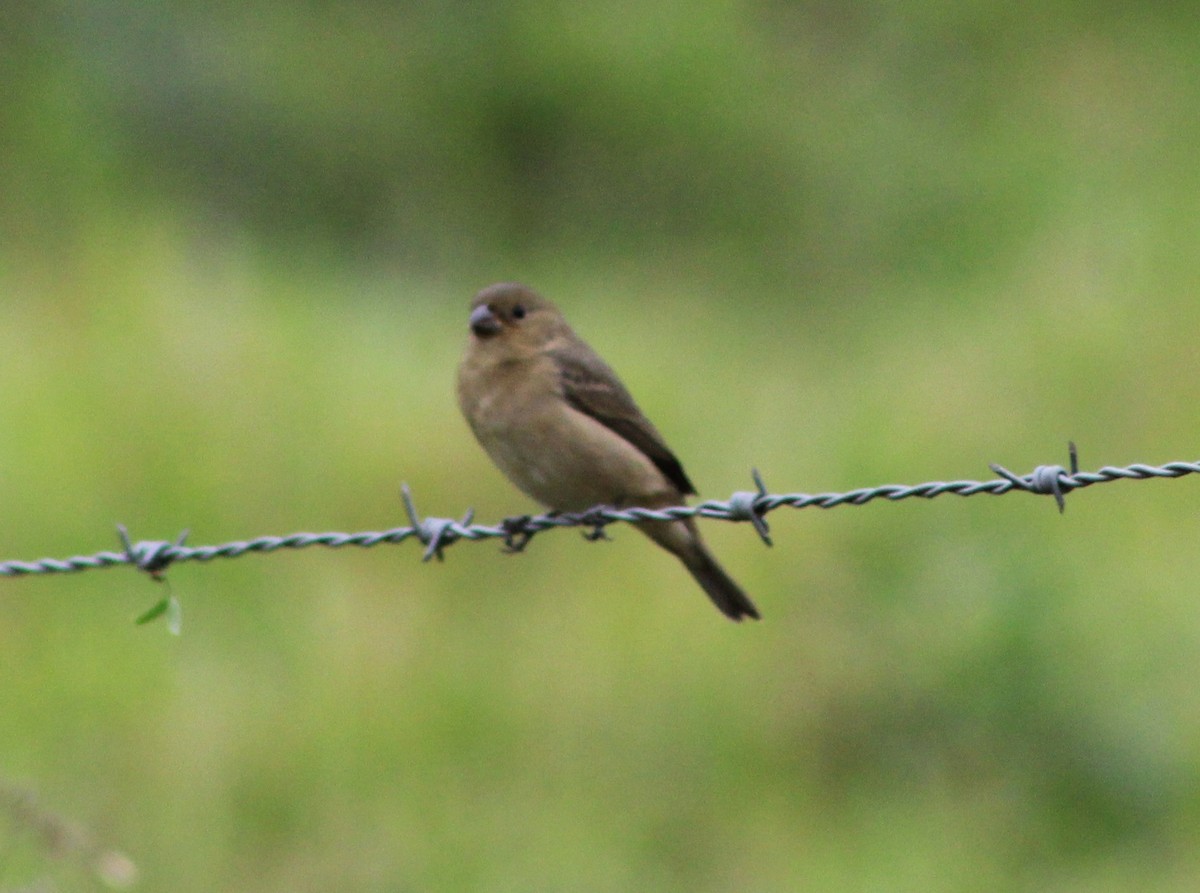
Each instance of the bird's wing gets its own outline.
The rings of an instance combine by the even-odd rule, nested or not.
[[[653,425],[642,413],[610,367],[588,347],[577,343],[550,352],[558,367],[563,394],[569,405],[604,425],[641,451],[683,495],[695,494],[696,490],[685,473],[681,464]]]

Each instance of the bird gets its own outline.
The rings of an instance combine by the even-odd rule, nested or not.
[[[553,512],[581,512],[597,506],[659,508],[683,504],[697,490],[655,426],[645,416],[611,367],[570,327],[557,307],[525,284],[504,281],[479,290],[470,304],[468,341],[457,373],[457,399],[466,422],[490,459],[516,487]],[[719,610],[731,620],[761,619],[757,607],[711,554],[692,518],[635,523],[639,530],[679,559]]]

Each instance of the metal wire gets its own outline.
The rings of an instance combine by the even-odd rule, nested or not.
[[[577,527],[589,528],[588,539],[603,538],[606,525],[699,517],[717,520],[749,522],[767,545],[772,545],[764,515],[786,506],[797,509],[863,505],[881,498],[893,502],[916,497],[931,499],[948,493],[964,497],[981,494],[1000,495],[1016,491],[1053,496],[1062,511],[1067,492],[1119,480],[1173,479],[1200,472],[1200,462],[1171,462],[1161,466],[1134,464],[1124,467],[1105,466],[1094,472],[1079,472],[1074,444],[1070,444],[1070,471],[1060,465],[1040,466],[1027,475],[1017,475],[997,464],[989,466],[1000,478],[982,482],[965,480],[904,485],[888,484],[837,493],[805,494],[770,494],[756,470],[752,473],[757,490],[736,492],[728,499],[660,509],[597,507],[582,513],[548,513],[508,518],[495,525],[472,524],[472,511],[459,520],[418,515],[407,484],[401,489],[410,524],[384,531],[352,533],[296,533],[285,536],[266,536],[214,546],[186,546],[186,531],[173,542],[148,540],[133,542],[123,526],[117,526],[124,549],[68,558],[0,562],[0,576],[14,577],[75,572],[130,564],[159,580],[170,565],[187,561],[202,561],[315,546],[368,548],[415,538],[424,545],[423,560],[442,559],[445,548],[461,540],[503,539],[506,552],[522,551],[535,534],[554,528]]]

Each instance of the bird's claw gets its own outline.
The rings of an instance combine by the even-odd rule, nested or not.
[[[502,550],[503,554],[515,554],[523,552],[537,531],[530,526],[531,516],[527,515],[506,518],[499,524],[504,533],[504,546]]]

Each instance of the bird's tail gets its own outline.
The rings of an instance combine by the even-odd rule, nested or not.
[[[739,585],[725,572],[702,542],[696,541],[695,548],[680,556],[685,566],[720,611],[734,621],[740,621],[745,617],[760,619],[760,615],[756,607]]]
[[[737,583],[725,572],[705,545],[691,519],[681,521],[667,522],[648,522],[637,525],[641,530],[660,545],[677,556],[721,612],[734,621],[740,621],[745,617],[761,619],[757,608]]]

